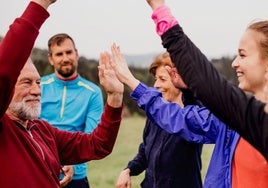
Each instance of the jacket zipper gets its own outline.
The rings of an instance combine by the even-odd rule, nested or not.
[[[30,129],[26,129],[27,133],[28,133],[35,144],[39,149],[41,153],[43,159],[45,162],[45,157],[44,152],[40,145],[39,144],[34,138],[32,134]]]
[[[62,104],[61,105],[60,116],[62,119],[63,115],[65,106],[66,96],[67,91],[66,84],[63,89]]]

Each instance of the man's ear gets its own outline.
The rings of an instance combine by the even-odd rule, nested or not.
[[[48,56],[48,60],[51,66],[54,66],[54,62],[53,62],[51,54],[46,55]]]
[[[79,58],[79,54],[77,49],[75,49],[76,55],[77,57],[76,58],[78,63]]]

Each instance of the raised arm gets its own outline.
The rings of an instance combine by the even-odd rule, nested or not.
[[[0,92],[0,117],[2,117],[6,110],[12,97],[13,88],[16,82],[21,70],[29,56],[34,45],[34,43],[38,35],[40,27],[49,16],[49,14],[46,10],[49,6],[51,4],[55,2],[55,0],[32,0],[29,4],[21,16],[14,21],[10,26],[8,31],[4,37],[0,44],[0,90],[6,92]]]
[[[144,110],[148,118],[153,122],[166,131],[172,134],[175,134],[190,142],[205,144],[211,143],[215,143],[221,128],[225,125],[207,109],[205,107],[201,107],[194,105],[189,105],[183,108],[181,108],[178,104],[165,101],[161,96],[161,93],[157,89],[148,87],[141,83],[131,94],[132,98],[137,101],[138,106]]]
[[[191,41],[185,34],[182,29],[176,22],[168,7],[164,5],[153,7],[149,4],[154,11],[152,17],[156,25],[157,32],[161,37],[163,42],[163,46],[167,49],[175,65],[183,79],[193,93],[216,115],[223,121],[238,132],[243,137],[247,140],[263,154],[268,160],[268,116],[264,112],[264,104],[259,102],[253,97],[249,97],[239,88],[230,84],[227,80],[223,78],[211,64],[206,57]],[[148,0],[149,3],[161,1],[159,0]]]
[[[103,111],[100,122],[93,132],[89,134],[82,134],[81,132],[77,132],[73,134],[67,132],[61,131],[55,128],[55,134],[63,134],[64,138],[59,140],[59,145],[63,147],[66,153],[60,152],[62,157],[61,162],[64,164],[73,164],[104,158],[112,152],[118,133],[121,121],[122,108],[123,104],[123,95],[124,87],[122,83],[117,79],[114,72],[109,67],[110,55],[106,52],[102,52],[104,53],[100,53],[99,60],[99,78],[100,82],[107,94],[107,102]],[[79,142],[74,143],[74,140],[79,140]],[[79,155],[74,156],[74,153]]]
[[[117,77],[120,81],[121,82],[125,84],[132,90],[133,90],[138,86],[139,82],[140,81],[136,79],[131,72],[128,67],[126,60],[122,54],[120,50],[120,47],[115,44],[114,43],[111,47],[111,50],[113,58],[110,62],[111,66],[115,72]]]
[[[117,79],[115,73],[109,68],[110,66],[111,57],[108,52],[104,52],[100,54],[99,59],[99,67],[98,65],[99,72],[99,76],[100,82],[107,94],[107,104],[115,108],[120,107],[122,106],[123,98],[124,87],[122,83]]]
[[[123,55],[120,51],[120,48],[114,44],[111,48],[113,59],[111,63],[114,70],[119,80],[125,84],[133,91],[131,95],[132,98],[137,101],[138,106],[144,110],[145,110],[147,116],[150,120],[154,122],[163,129],[170,133],[175,134],[183,138],[188,141],[199,143],[214,143],[216,139],[218,131],[218,126],[225,126],[221,121],[212,114],[205,108],[201,108],[192,105],[185,108],[181,108],[180,106],[175,103],[171,103],[164,101],[161,94],[158,90],[153,88],[149,88],[145,85],[139,82],[131,73],[127,65],[127,63]]]

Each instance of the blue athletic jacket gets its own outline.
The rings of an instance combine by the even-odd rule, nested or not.
[[[144,84],[140,83],[131,94],[132,98],[137,101],[139,107],[145,110],[147,117],[156,124],[168,132],[178,135],[188,141],[205,144],[215,144],[211,159],[205,179],[204,184],[204,188],[231,188],[231,170],[234,151],[240,136],[222,122],[207,109],[205,107],[201,107],[194,105],[189,105],[183,108],[174,103],[170,103],[163,100],[161,94],[157,89],[148,87]]]
[[[100,87],[93,83],[79,76],[75,79],[70,81],[63,81],[57,78],[54,74],[50,74],[45,76],[41,78],[41,91],[42,95],[41,100],[41,113],[40,118],[45,120],[54,126],[60,129],[69,131],[74,132],[78,131],[85,132],[89,133],[93,131],[99,122],[103,111],[103,100],[102,93]],[[86,162],[82,164],[76,165],[74,167],[74,174],[73,179],[81,179],[87,177],[87,167]]]

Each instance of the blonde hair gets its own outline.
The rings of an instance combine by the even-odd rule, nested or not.
[[[249,29],[257,32],[262,34],[263,37],[260,38],[259,43],[261,58],[266,59],[268,58],[268,20],[264,20],[260,21],[256,21],[250,24],[247,29]]]

